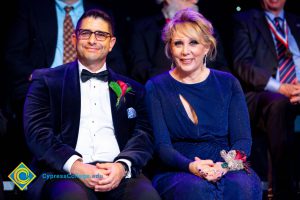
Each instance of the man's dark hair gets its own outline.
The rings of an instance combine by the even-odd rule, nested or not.
[[[102,19],[109,24],[111,31],[112,35],[114,35],[114,24],[112,18],[105,12],[101,10],[97,9],[90,9],[83,14],[78,21],[76,28],[76,30],[79,30],[81,26],[82,22],[83,19],[91,17],[97,19],[95,18],[100,18]]]

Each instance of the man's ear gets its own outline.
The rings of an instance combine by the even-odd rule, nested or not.
[[[110,46],[109,51],[111,51],[114,46],[116,42],[116,37],[111,37],[110,40]]]

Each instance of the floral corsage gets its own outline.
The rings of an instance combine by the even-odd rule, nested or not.
[[[242,170],[243,168],[246,172],[250,173],[249,168],[249,164],[246,160],[246,155],[244,152],[236,150],[231,150],[228,152],[227,152],[224,150],[223,149],[220,153],[221,157],[223,158],[225,162],[221,165],[223,169],[224,168],[228,168],[229,171]]]
[[[109,84],[109,87],[114,91],[117,96],[117,100],[116,105],[117,109],[119,106],[121,101],[125,101],[125,94],[126,94],[131,91],[132,91],[132,87],[122,81],[119,80],[115,82],[113,81],[112,80]]]

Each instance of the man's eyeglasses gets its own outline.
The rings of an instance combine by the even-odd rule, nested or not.
[[[85,40],[89,39],[92,34],[94,34],[96,39],[96,40],[101,41],[105,41],[108,37],[112,37],[112,35],[110,33],[101,31],[94,31],[94,32],[90,30],[86,29],[80,29],[76,31],[77,33],[78,38],[84,40]]]

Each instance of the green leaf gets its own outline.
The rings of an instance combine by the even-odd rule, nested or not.
[[[133,89],[131,88],[133,87],[128,87],[126,90],[125,94]]]
[[[111,81],[109,84],[109,85],[116,94],[118,98],[119,98],[122,93],[121,87],[119,86],[120,85],[115,82]]]
[[[116,107],[118,108],[120,104],[120,97],[117,98]]]

